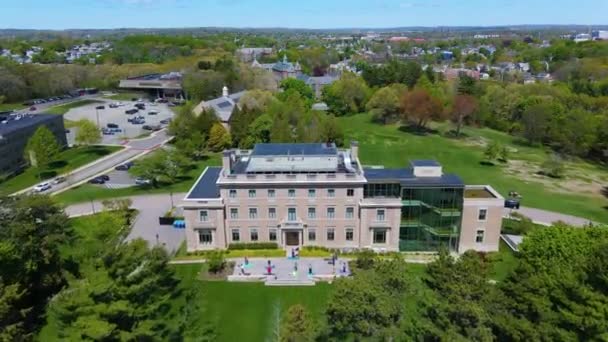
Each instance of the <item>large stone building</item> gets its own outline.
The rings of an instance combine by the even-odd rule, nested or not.
[[[433,251],[443,245],[453,251],[462,253],[466,250],[491,251],[498,249],[504,199],[489,186],[465,186],[458,176],[444,173],[438,162],[425,160],[413,161],[409,167],[394,169],[362,167],[359,161],[357,143],[353,142],[348,150],[337,149],[334,144],[258,144],[251,150],[230,150],[224,152],[222,167],[210,167],[206,169],[183,200],[188,251],[228,248],[229,244],[247,242],[275,242],[282,247],[317,246],[345,249],[370,248],[380,251]]]
[[[299,63],[297,61],[295,64],[288,61],[286,56],[284,56],[282,61],[275,63],[259,63],[255,58],[251,65],[254,68],[260,68],[272,72],[276,80],[279,82],[284,79],[289,78],[294,78],[299,77],[302,73],[302,69]]]
[[[40,126],[44,125],[54,134],[57,141],[62,147],[67,145],[65,130],[62,115],[44,114],[27,114],[7,113],[0,115],[0,174],[5,175],[17,172],[27,165],[27,161],[24,157],[25,149],[29,139]]]

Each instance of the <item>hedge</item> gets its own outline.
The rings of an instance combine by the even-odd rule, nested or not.
[[[233,243],[229,244],[228,249],[231,250],[238,250],[249,249],[253,250],[268,249],[278,249],[278,247],[277,243],[273,242],[261,242],[259,243]]]

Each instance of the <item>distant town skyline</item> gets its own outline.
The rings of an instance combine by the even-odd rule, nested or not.
[[[200,27],[270,28],[274,27],[323,29],[342,28],[379,28],[421,26],[495,26],[548,24],[567,25],[571,24],[586,25],[599,25],[608,24],[605,15],[608,11],[608,1],[588,0],[571,1],[563,0],[342,0],[312,0],[295,2],[286,0],[63,0],[28,0],[18,1],[0,0],[2,10],[0,14],[0,28],[33,29],[66,29],[161,28]]]

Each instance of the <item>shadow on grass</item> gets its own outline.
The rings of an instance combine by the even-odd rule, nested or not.
[[[485,166],[495,166],[496,164],[492,162],[485,160],[483,160],[479,162],[480,165]]]
[[[62,168],[68,165],[68,162],[64,160],[58,160],[50,163],[49,162],[48,168],[51,169],[57,169]]]
[[[438,134],[439,132],[440,131],[431,128],[425,127],[421,127],[417,125],[411,124],[407,125],[403,125],[399,127],[399,130],[403,132],[421,136],[424,136],[432,134]]]
[[[57,172],[52,170],[48,170],[40,172],[40,178],[43,179],[47,179],[52,178],[56,176],[57,176]]]
[[[89,154],[93,154],[99,157],[105,156],[113,152],[104,147],[100,146],[92,146],[85,151],[85,153]]]
[[[441,135],[447,138],[454,139],[464,139],[469,138],[469,135],[461,131],[461,132],[457,134],[455,130],[450,130]]]

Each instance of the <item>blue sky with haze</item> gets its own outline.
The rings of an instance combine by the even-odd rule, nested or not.
[[[0,28],[27,28],[50,29],[81,28],[158,27],[201,27],[205,26],[248,27],[334,28],[351,27],[446,26],[541,24],[580,24],[591,25],[608,24],[608,0],[416,0],[271,0],[0,0]]]

